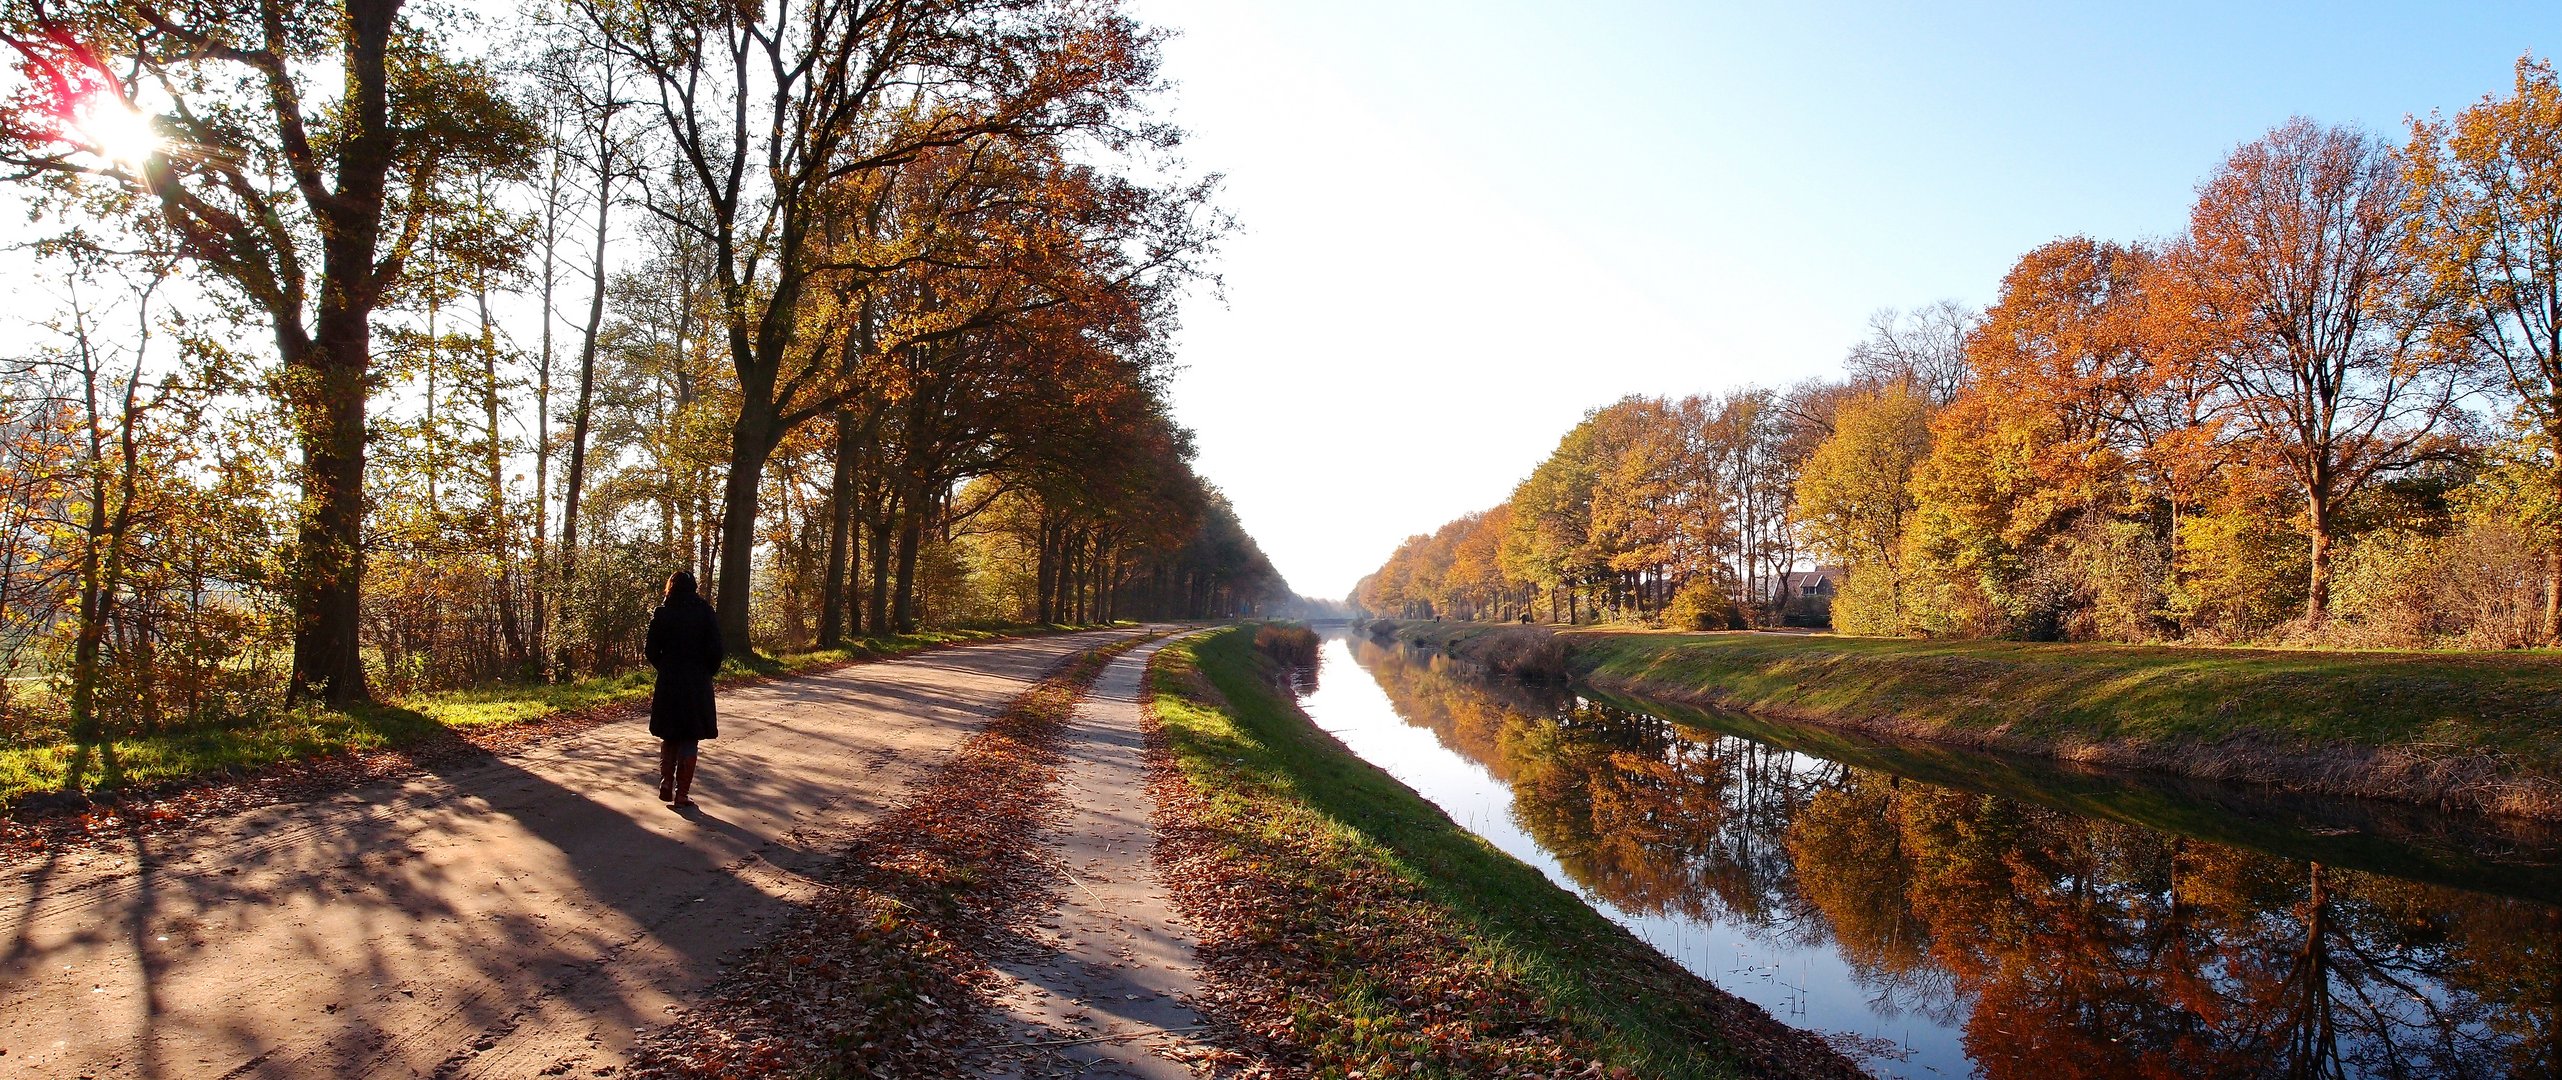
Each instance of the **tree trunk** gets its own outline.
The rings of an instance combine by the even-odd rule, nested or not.
[[[101,673],[103,644],[114,596],[121,586],[125,551],[137,490],[139,467],[136,425],[139,417],[140,354],[126,387],[119,417],[119,451],[114,509],[110,513],[97,402],[97,371],[84,331],[80,344],[88,405],[91,494],[82,563],[81,588],[70,708],[75,740],[92,743],[103,741],[105,733],[95,711],[95,694]]]
[[[1116,547],[1109,556],[1101,590],[1099,594],[1099,615],[1102,622],[1109,623],[1116,621],[1119,617],[1118,590],[1123,571],[1121,553]]]
[[[856,424],[856,409],[847,404],[835,410],[836,437],[830,490],[827,558],[823,591],[819,647],[832,648],[842,643],[852,602],[848,585],[853,559],[852,549],[856,538],[854,508],[857,498],[857,463],[864,444],[875,441],[877,408],[867,409],[864,423]],[[857,365],[872,354],[875,336],[873,299],[868,292],[861,298],[858,318],[842,350],[841,376],[849,381],[856,377]]]
[[[542,314],[535,391],[536,421],[533,445],[535,462],[532,533],[531,645],[538,674],[549,654],[549,599],[553,591],[548,548],[551,452],[549,430],[554,353],[553,322],[558,246],[559,155],[555,150],[548,174],[543,223],[543,252],[539,277],[538,309]]]
[[[855,501],[847,520],[847,562],[844,604],[845,633],[850,638],[877,631],[877,626],[866,622],[862,594],[861,570],[866,549],[862,545],[864,534],[863,524],[873,512],[871,504],[877,497],[877,487],[859,485],[854,494]]]
[[[1045,622],[1062,623],[1067,622],[1067,615],[1063,608],[1064,584],[1066,573],[1067,543],[1065,527],[1053,525],[1045,530],[1050,570],[1048,581],[1042,591],[1041,604],[1046,615]]]
[[[606,264],[609,244],[611,152],[600,139],[599,190],[591,263],[591,297],[582,330],[575,404],[572,411],[569,459],[564,483],[559,580],[566,596],[577,588],[580,507],[586,472],[586,452],[591,423],[596,366],[606,297]],[[677,342],[680,358],[683,342]]]
[[[1074,625],[1078,620],[1075,610],[1075,572],[1080,540],[1071,524],[1060,526],[1058,564],[1054,589],[1056,597],[1054,608],[1058,621]]]
[[[742,388],[739,417],[733,427],[728,472],[724,486],[717,573],[719,589],[714,600],[719,628],[728,647],[738,653],[751,652],[750,621],[753,560],[763,467],[775,444],[776,435],[770,386]]]
[[[293,575],[295,634],[290,698],[310,697],[340,708],[369,701],[360,646],[362,580],[365,568],[362,540],[366,451],[367,373],[370,357],[370,304],[354,304],[344,288],[324,285],[315,341],[287,356],[285,374],[292,391],[303,465],[304,510],[298,523]],[[330,281],[367,272],[347,269],[351,264],[370,267],[374,235],[369,231],[361,243],[343,239],[329,244]]]
[[[2316,503],[2308,517],[2308,531],[2311,547],[2305,614],[2307,622],[2318,624],[2326,618],[2330,591],[2331,575],[2330,560],[2334,538],[2326,509]]]
[[[1073,540],[1070,550],[1069,604],[1073,609],[1073,621],[1081,626],[1092,623],[1090,601],[1090,584],[1093,562],[1093,543],[1090,537],[1080,534]]]
[[[2543,642],[2550,644],[2562,639],[2562,548],[2547,554],[2547,574],[2542,632]]]
[[[828,507],[828,528],[826,562],[822,592],[820,625],[817,644],[821,649],[841,646],[845,636],[845,615],[850,604],[848,581],[853,558],[855,489],[858,430],[851,409],[840,409],[836,417],[837,433]]]
[[[1061,622],[1073,625],[1081,622],[1077,608],[1076,574],[1079,554],[1079,540],[1071,530],[1062,537],[1058,586],[1058,614]]]
[[[899,510],[894,499],[884,498],[873,505],[866,548],[870,557],[869,625],[875,633],[891,633],[890,602],[892,546],[891,541],[895,515]]]
[[[1074,550],[1071,599],[1078,625],[1092,624],[1091,588],[1094,560],[1093,544],[1090,538],[1080,537]]]
[[[509,666],[522,669],[527,657],[516,595],[512,540],[512,520],[508,509],[504,469],[499,378],[495,329],[488,303],[487,269],[480,267],[475,276],[475,299],[480,326],[478,347],[481,357],[483,419],[485,427],[484,464],[489,518],[484,524],[490,534],[502,635]]]
[[[1045,521],[1039,525],[1036,543],[1035,603],[1034,622],[1045,625],[1054,622],[1055,607],[1052,594],[1057,574],[1055,535],[1054,527]]]
[[[899,633],[914,633],[917,629],[915,596],[918,555],[922,539],[924,499],[913,499],[898,537],[896,556],[897,563],[892,620]]]

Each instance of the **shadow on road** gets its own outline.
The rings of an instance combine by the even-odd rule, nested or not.
[[[459,752],[431,759],[425,776],[200,825],[194,836],[137,837],[78,866],[48,854],[0,883],[0,1048],[25,1066],[121,1063],[143,1075],[341,1075],[467,1065],[473,1050],[538,1017],[565,1018],[584,1030],[625,1033],[655,1025],[718,973],[721,961],[797,911],[795,896],[837,856],[845,820],[871,818],[897,798],[903,782],[876,771],[896,759],[902,775],[932,767],[948,748],[1078,640],[1063,637],[936,654],[967,659],[943,666],[869,665],[741,689],[723,696],[725,738],[706,744],[694,794],[702,809],[681,815],[656,801],[655,745],[638,723],[601,728],[514,756]]]

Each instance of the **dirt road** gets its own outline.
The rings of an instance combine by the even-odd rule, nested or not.
[[[718,973],[720,961],[786,915],[848,831],[871,819],[959,741],[1066,654],[1128,633],[1119,631],[998,642],[725,692],[721,739],[708,744],[694,794],[702,810],[682,817],[655,800],[655,745],[637,723],[610,725],[525,752],[314,803],[272,808],[102,852],[0,865],[0,1076],[244,1077],[589,1075],[622,1059],[634,1036],[698,994]]]

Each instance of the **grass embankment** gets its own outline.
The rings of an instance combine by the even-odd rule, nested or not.
[[[647,700],[654,678],[642,670],[555,684],[513,684],[421,695],[345,711],[305,707],[223,723],[206,723],[83,745],[64,736],[0,748],[0,813],[37,803],[66,805],[220,777],[242,776],[289,762],[360,752],[402,750],[456,737],[479,741],[540,722]],[[1019,627],[942,631],[861,638],[837,649],[781,655],[734,658],[724,666],[723,685],[822,670],[851,663],[907,654],[938,646],[1062,628]]]
[[[2451,815],[2391,802],[2295,795],[2262,787],[2197,780],[2156,771],[2094,770],[2070,762],[1904,739],[1882,739],[1838,726],[1765,719],[1731,710],[1620,696],[1586,686],[1584,693],[1596,701],[1672,721],[1696,737],[1714,734],[1736,735],[1848,765],[1955,790],[1985,794],[2285,858],[2532,900],[2562,895],[2562,868],[2530,853],[2562,850],[2562,826],[2513,816]]]
[[[1202,928],[1202,954],[1212,976],[1214,1011],[1243,1030],[1249,1052],[1277,1059],[1285,1072],[1324,1076],[1583,1076],[1595,1064],[1619,1077],[1858,1076],[1830,1049],[1690,975],[1542,875],[1455,824],[1435,807],[1316,728],[1274,684],[1246,629],[1230,629],[1170,646],[1159,653],[1151,674],[1154,737],[1167,770],[1158,786],[1160,854],[1180,908]]]
[[[2219,779],[2277,783],[2300,790],[2395,800],[2456,809],[2562,820],[2562,657],[2517,653],[2363,652],[1858,638],[1824,635],[1567,632],[1560,633],[1572,674],[1601,689],[1914,738]],[[1463,656],[1495,629],[1404,624],[1398,634],[1441,643]]]

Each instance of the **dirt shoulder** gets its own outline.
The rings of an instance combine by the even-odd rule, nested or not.
[[[1603,691],[1910,739],[2217,780],[2280,785],[2297,792],[2389,800],[2447,810],[2562,821],[2562,658],[2548,654],[2312,651],[1851,638],[1828,635],[1636,633],[1410,622],[1397,625],[1393,636],[1472,660],[1520,650],[1524,635],[1550,635],[1569,674]]]

